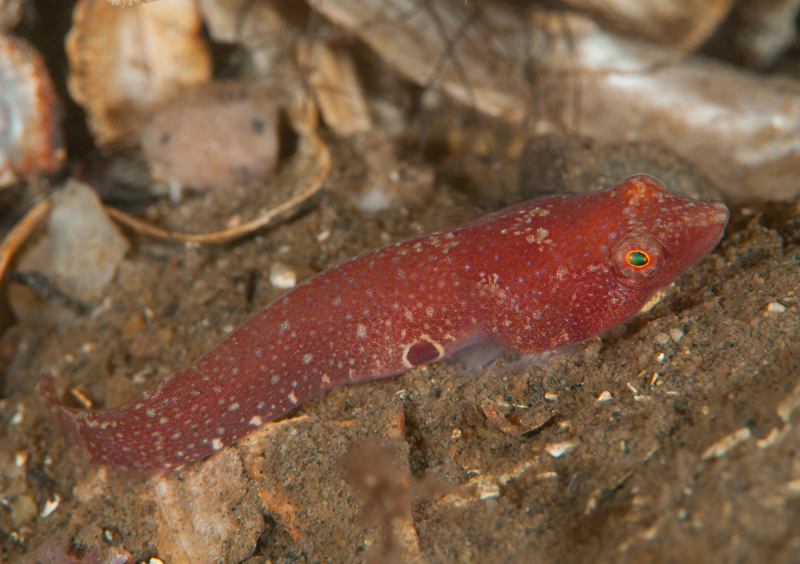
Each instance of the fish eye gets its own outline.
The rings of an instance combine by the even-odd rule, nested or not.
[[[649,254],[645,251],[640,249],[635,249],[627,252],[626,258],[627,264],[633,267],[638,269],[647,267],[651,262],[651,258]]]
[[[610,261],[612,270],[621,283],[630,286],[649,284],[649,279],[662,270],[666,257],[666,251],[660,242],[654,237],[646,233],[634,232],[627,235],[617,242],[611,250]]]

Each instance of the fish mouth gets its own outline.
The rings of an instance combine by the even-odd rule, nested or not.
[[[713,200],[706,200],[702,202],[707,207],[706,216],[707,229],[709,230],[709,239],[714,240],[709,251],[713,250],[722,238],[726,227],[730,217],[730,212],[726,205],[721,202]]]
[[[707,257],[717,246],[723,237],[730,215],[728,208],[723,203],[713,200],[707,200],[700,202],[704,209],[701,213],[701,219],[695,223],[695,232],[692,237],[693,243],[684,256],[680,260],[687,269]]]
[[[705,200],[701,202],[708,207],[706,214],[707,216],[707,222],[711,225],[719,225],[720,231],[724,232],[724,229],[728,222],[730,217],[730,213],[726,205],[718,201],[712,200]]]

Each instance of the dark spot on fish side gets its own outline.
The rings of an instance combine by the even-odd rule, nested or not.
[[[411,366],[418,366],[437,359],[440,355],[439,351],[430,341],[420,341],[411,346],[407,352],[406,359]]]

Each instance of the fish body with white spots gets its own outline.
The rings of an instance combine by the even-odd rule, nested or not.
[[[582,195],[549,196],[508,208],[456,228],[417,237],[370,251],[310,278],[248,320],[190,366],[166,378],[144,394],[121,407],[91,412],[58,405],[51,376],[44,377],[40,390],[55,419],[94,462],[124,471],[178,468],[214,453],[260,426],[279,417],[306,400],[336,386],[391,376],[451,355],[470,346],[490,342],[527,352],[552,350],[593,337],[631,318],[658,288],[662,288],[716,247],[729,217],[727,207],[717,202],[692,200],[668,191],[655,179],[640,174],[609,190]]]

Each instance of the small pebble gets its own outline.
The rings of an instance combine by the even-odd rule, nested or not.
[[[762,450],[776,443],[781,438],[781,433],[777,427],[773,427],[765,438],[757,440],[756,443],[757,448],[762,449]]]
[[[57,494],[53,494],[51,498],[46,501],[40,515],[43,518],[45,518],[52,514],[57,508],[59,506],[61,499]]]
[[[500,487],[496,484],[479,484],[477,490],[478,488],[478,496],[480,500],[485,500],[493,498],[496,498],[500,496]]]
[[[676,327],[669,330],[669,335],[672,339],[674,342],[678,343],[684,335],[684,331],[680,327]]]
[[[671,339],[669,335],[665,333],[661,332],[654,337],[654,340],[658,343],[662,345],[664,345],[668,344]]]
[[[657,538],[658,526],[658,522],[654,525],[642,533],[642,537],[646,540],[653,540]]]
[[[18,403],[16,412],[9,421],[9,425],[17,425],[23,422],[24,417],[25,407],[23,403]]]
[[[562,442],[550,444],[545,447],[545,451],[553,457],[555,458],[559,458],[567,452],[575,447],[575,444],[572,442],[566,441]]]
[[[79,301],[95,303],[104,296],[106,287],[111,283],[130,246],[129,242],[107,215],[96,192],[88,185],[72,180],[64,188],[53,195],[53,205],[46,233],[21,257],[18,267],[20,271],[37,270],[53,280],[58,280],[58,288]],[[12,300],[12,307],[22,305]]]
[[[282,289],[289,289],[294,287],[297,283],[297,275],[294,270],[280,263],[271,264],[269,278],[270,282],[275,288]]]
[[[359,211],[373,213],[385,210],[391,208],[391,198],[386,192],[385,188],[382,186],[375,186],[365,193],[362,197],[358,205]]]
[[[730,450],[744,442],[748,441],[753,436],[751,431],[748,427],[744,427],[724,437],[710,446],[700,457],[704,461],[724,456]]]
[[[609,391],[603,391],[597,399],[596,402],[597,403],[613,400],[613,398]]]
[[[773,302],[768,304],[767,309],[767,313],[782,313],[786,311],[786,307],[781,304],[776,302]]]

